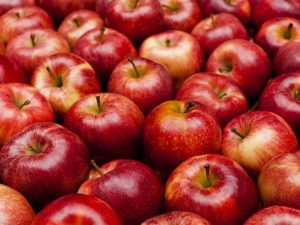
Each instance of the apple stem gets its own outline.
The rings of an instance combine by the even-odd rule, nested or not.
[[[171,43],[171,40],[167,39],[166,42],[166,46],[169,47],[170,47]]]
[[[291,40],[292,34],[292,29],[294,25],[292,24],[294,23],[289,23],[288,27],[287,28],[287,29],[284,34],[284,38],[289,40],[290,38]]]
[[[249,109],[249,111],[253,111],[257,108],[258,104],[258,102],[254,102],[256,103]]]
[[[206,173],[207,183],[210,184],[211,184],[210,167],[210,164],[206,164],[205,166],[204,164],[205,171],[206,169]]]
[[[133,6],[133,8],[134,10],[137,6],[140,0],[136,0]]]
[[[100,41],[103,41],[104,37],[105,30],[106,30],[104,26],[102,26],[100,30],[100,39],[99,37]]]
[[[300,101],[300,90],[297,90],[294,95],[294,98],[298,101]]]
[[[25,106],[30,104],[31,103],[30,100],[26,100],[23,104],[18,107],[21,109]]]
[[[231,131],[231,132],[235,134],[241,138],[243,138],[241,139],[245,138],[245,136],[239,132],[238,132],[236,128],[232,128]]]
[[[230,5],[232,5],[232,0],[227,0],[227,3]]]
[[[98,172],[101,177],[105,176],[104,175],[104,174],[101,170],[93,158],[90,162],[94,169]]]
[[[136,66],[132,57],[130,55],[128,58],[128,62],[131,63],[131,64],[133,67],[135,71],[137,78],[141,77],[140,76],[139,72]]]
[[[16,12],[15,14],[17,18],[20,18],[21,17],[19,12]]]
[[[32,34],[30,36],[32,44],[32,46],[36,46],[36,43],[35,36],[36,35]]]
[[[80,25],[79,20],[76,18],[75,19],[74,17],[73,22],[78,28]]]
[[[215,15],[213,14],[210,15],[210,16],[212,27],[216,27]]]
[[[227,96],[227,93],[224,93],[218,96],[220,97],[218,98],[222,99]]]
[[[97,105],[98,109],[98,111],[100,114],[103,110],[101,103],[100,96],[98,96],[100,95],[96,96]]]

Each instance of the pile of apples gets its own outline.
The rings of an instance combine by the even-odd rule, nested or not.
[[[0,225],[210,225],[300,225],[300,154],[297,149],[300,136],[300,0],[12,0],[0,0],[0,203]]]

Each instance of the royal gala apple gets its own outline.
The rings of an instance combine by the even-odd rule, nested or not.
[[[41,123],[36,123],[26,127],[3,146],[0,153],[0,173],[3,183],[17,190],[21,193],[34,205],[42,206],[59,197],[68,194],[76,192],[83,181],[87,178],[89,171],[89,155],[88,150],[78,136],[60,125],[52,123],[43,122]]]
[[[0,15],[4,14],[7,11],[15,7],[26,6],[32,6],[36,4],[36,0],[16,0],[10,1],[4,0],[0,0]]]
[[[139,161],[129,160],[115,160],[105,164],[99,168],[94,163],[95,169],[99,172],[98,177],[90,179],[83,183],[79,189],[78,193],[95,196],[103,200],[115,209],[124,224],[129,225],[137,225],[155,215],[159,214],[162,206],[163,198],[163,186],[158,177],[152,169]]]
[[[108,85],[108,91],[113,93],[117,93],[125,96],[132,100],[143,112],[146,116],[153,108],[165,101],[172,99],[174,93],[172,80],[170,75],[164,66],[147,59],[138,57],[136,58],[130,58],[118,64],[112,73]]]
[[[32,208],[29,203],[22,194],[11,188],[2,184],[0,184],[0,224],[3,225],[12,225],[10,224],[18,225],[30,225],[33,220],[35,216],[35,214]]]
[[[25,74],[22,70],[14,61],[10,60],[6,57],[4,55],[0,55],[0,83],[27,83],[27,79]]]
[[[64,196],[54,201],[43,209],[35,218],[31,225],[52,225],[56,224],[63,225],[68,225],[72,224],[81,225],[85,225],[89,224],[94,225],[122,225],[120,220],[114,209],[113,209],[107,204],[98,198],[79,194],[74,194],[70,195]]]
[[[255,177],[257,176],[265,164],[270,160],[277,155],[289,152],[293,152],[297,151],[298,147],[297,139],[293,131],[287,123],[279,116],[273,113],[266,111],[255,111],[251,112],[248,112],[235,118],[227,124],[223,132],[222,145],[222,153],[242,165],[249,173]]]
[[[238,163],[224,156],[213,154],[208,155],[196,156],[192,157],[185,161],[176,168],[168,179],[166,184],[165,195],[166,208],[170,211],[179,210],[192,212],[200,215],[215,225],[239,225],[249,217],[253,213],[258,209],[258,198],[255,185],[248,175]]]

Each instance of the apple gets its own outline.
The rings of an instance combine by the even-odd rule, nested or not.
[[[28,78],[30,77],[33,71],[40,63],[44,59],[56,53],[69,52],[70,50],[67,42],[62,36],[51,29],[30,29],[11,39],[8,44],[6,50],[6,56],[10,59],[14,61],[23,68]]]
[[[151,35],[159,32],[164,30],[165,26],[163,19],[163,11],[160,5],[158,0],[133,0],[129,1],[119,0],[112,0],[106,8],[106,13],[103,15],[107,26],[117,30],[128,37],[134,42],[140,42],[147,37]]]
[[[30,225],[35,216],[35,214],[32,208],[28,202],[22,194],[11,188],[2,184],[0,184],[0,224],[3,225]]]
[[[4,0],[0,0],[0,15],[4,14],[7,11],[15,7],[24,6],[32,6],[36,4],[36,0],[14,0],[10,1]]]
[[[124,224],[129,225],[136,225],[153,216],[159,214],[163,200],[163,186],[158,177],[152,169],[139,161],[131,160],[115,160],[105,164],[99,168],[95,163],[94,165],[96,170],[99,171],[98,177],[90,179],[83,183],[79,189],[78,193],[94,196],[103,200],[115,209]]]
[[[144,124],[143,137],[144,151],[147,157],[156,169],[165,173],[169,173],[170,172],[183,161],[193,156],[209,153],[216,153],[220,150],[221,142],[221,128],[215,117],[206,107],[199,103],[191,101],[167,101],[156,107],[147,117]]]
[[[52,225],[56,224],[63,225],[68,225],[72,224],[85,225],[90,224],[97,225],[121,225],[121,222],[119,218],[114,209],[113,209],[107,204],[101,200],[95,197],[78,194],[71,194],[57,199],[44,208],[35,218],[31,225]]]
[[[169,225],[183,225],[181,224],[188,225],[212,225],[209,222],[200,216],[196,214],[188,212],[177,211],[173,211],[173,212],[164,213],[164,214],[157,216],[147,220],[140,225],[156,225],[160,224]]]
[[[89,155],[88,150],[79,137],[65,128],[57,124],[46,122],[31,124],[25,128],[8,141],[2,148],[0,152],[0,175],[4,184],[8,185],[21,193],[34,205],[42,206],[59,197],[71,193],[75,193],[78,189],[80,185],[87,178],[89,171]]]
[[[58,29],[58,33],[60,33],[68,42],[71,48],[72,49],[73,49],[76,43],[80,38],[83,35],[89,31],[93,29],[100,29],[103,25],[103,21],[98,15],[98,14],[92,11],[83,9],[83,10],[74,11],[66,17],[60,25]]]
[[[153,108],[165,101],[172,99],[174,93],[172,80],[170,75],[164,66],[144,58],[137,57],[135,58],[129,58],[118,64],[111,74],[110,79],[108,85],[108,91],[114,93],[120,94],[125,96],[132,100],[143,112],[146,116]]]
[[[274,224],[281,225],[279,224],[284,225],[284,224],[289,225],[296,225],[300,223],[300,210],[283,206],[270,206],[272,207],[265,208],[259,211],[250,217],[244,224],[245,225],[258,225],[256,224],[263,225],[276,225]]]
[[[1,41],[0,42],[0,55],[4,55],[5,53],[6,48],[4,43]]]
[[[252,180],[239,164],[227,157],[215,154],[209,154],[205,155],[195,156],[186,160],[175,169],[167,181],[165,191],[165,200],[167,211],[179,210],[192,212],[198,214],[215,225],[239,225],[249,217],[253,213],[258,209],[258,199],[256,187]]]
[[[213,51],[217,47],[224,42],[231,39],[249,39],[248,35],[246,30],[239,20],[234,16],[230,14],[226,13],[221,13],[219,14],[211,15],[211,16],[199,22],[193,29],[191,33],[198,41],[204,52],[206,56],[209,56]]]
[[[284,153],[297,151],[298,147],[297,139],[293,131],[287,123],[279,116],[273,113],[266,111],[254,111],[252,112],[248,112],[235,118],[227,124],[223,131],[222,146],[222,153],[237,162],[247,170],[254,178],[259,174],[265,164],[277,155]]]
[[[181,31],[190,32],[196,24],[200,21],[202,15],[201,10],[198,3],[194,0],[159,0],[159,1],[161,5],[164,10],[164,21],[168,29],[183,30]]]
[[[142,128],[144,120],[144,116],[140,109],[130,100],[122,95],[110,93],[100,93],[85,96],[75,103],[67,112],[65,116],[64,123],[65,126],[80,136],[89,149],[92,158],[93,158],[98,162],[106,161],[117,158],[132,158],[136,156],[141,149],[141,144]]]
[[[108,10],[108,8],[113,0],[96,0],[96,8],[95,8],[97,13],[98,13],[101,18],[105,18],[107,10]]]
[[[9,59],[3,55],[0,55],[0,83],[27,83],[27,79],[25,74],[21,68],[13,61]]]
[[[101,29],[94,29],[88,32],[81,37],[77,42],[74,49],[74,53],[80,56],[90,63],[96,71],[103,86],[106,87],[109,77],[111,73],[118,63],[119,63],[130,56],[135,57],[137,53],[135,48],[131,41],[125,36],[119,32],[112,29],[102,27]]]
[[[6,44],[14,37],[23,32],[27,30],[38,28],[45,28],[54,29],[54,26],[52,20],[45,10],[39,7],[35,6],[29,6],[25,7],[17,7],[12,9],[8,11],[0,17],[0,40]]]
[[[255,42],[259,45],[269,54],[271,58],[275,56],[280,47],[284,46],[288,42],[293,40],[300,41],[300,20],[292,18],[284,17],[279,17],[281,18],[276,18],[266,21],[261,27],[255,37]]]
[[[203,53],[201,47],[195,38],[191,35],[185,32],[176,30],[169,30],[149,37],[141,44],[140,49],[140,56],[154,61],[163,65],[167,68],[174,81],[178,89],[180,83],[188,77],[200,71],[204,62],[204,58]]]
[[[181,86],[176,95],[176,99],[178,100],[195,101],[207,106],[216,113],[216,117],[220,122],[222,126],[225,126],[230,120],[243,113],[247,112],[248,106],[247,99],[236,83],[231,79],[227,77],[216,74],[210,73],[198,73],[188,78]]]
[[[270,75],[271,64],[269,59],[266,53],[256,44],[246,40],[238,39],[233,39],[225,42],[216,48],[209,57],[206,66],[206,71],[215,73],[232,78],[240,87],[246,96],[251,99],[259,95],[267,83]]]
[[[57,120],[62,120],[65,113],[74,103],[85,95],[100,92],[101,88],[96,74],[93,68],[84,60],[75,54],[67,53],[58,53],[45,58],[34,71],[30,80],[30,84],[39,90],[42,95],[50,102],[56,114]]]

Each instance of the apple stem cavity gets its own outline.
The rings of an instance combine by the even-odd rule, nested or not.
[[[288,39],[287,40],[291,39],[292,35],[292,29],[294,25],[292,24],[294,23],[289,23],[289,24],[286,31],[285,31],[284,35],[284,39]]]
[[[93,167],[98,173],[102,178],[104,175],[104,174],[101,170],[93,158],[90,162]]]
[[[175,5],[170,6],[165,4],[162,4],[161,6],[166,9],[172,12],[174,12],[178,10],[180,8],[178,6],[174,4]]]
[[[100,96],[96,96],[96,100],[98,109],[98,113],[101,113],[103,110],[103,108],[101,104]]]
[[[139,72],[136,66],[132,57],[130,56],[128,57],[128,61],[133,67],[135,72],[136,78],[137,78],[141,77]]]
[[[245,137],[246,136],[242,134],[238,131],[237,130],[236,128],[232,128],[231,131],[231,132],[235,134],[241,138],[244,139]]]
[[[25,106],[30,104],[31,103],[30,100],[26,100],[26,101],[18,107],[21,109]]]
[[[80,23],[78,19],[76,17],[75,19],[74,17],[73,22],[76,26],[76,27],[80,27]]]
[[[194,101],[188,101],[187,105],[183,113],[187,113],[191,111],[194,106],[196,105]]]
[[[30,37],[32,45],[34,48],[36,45],[36,41],[35,37],[37,37],[33,34],[31,34]]]

